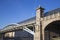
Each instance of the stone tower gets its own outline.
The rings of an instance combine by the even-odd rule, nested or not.
[[[43,9],[40,5],[36,10],[36,22],[35,29],[34,40],[43,40],[42,35],[42,30],[41,19],[44,15],[44,7]]]

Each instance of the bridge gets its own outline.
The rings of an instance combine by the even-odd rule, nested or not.
[[[19,40],[58,40],[56,39],[60,40],[60,8],[58,8],[54,10],[44,13],[44,8],[40,7],[39,6],[36,10],[36,16],[21,22],[14,24],[7,25],[6,27],[1,30],[0,29],[0,34],[2,34],[1,39],[1,40],[5,40],[3,38],[7,36],[9,33],[10,38],[12,34],[13,36],[11,37],[13,37],[17,36],[16,37],[24,35],[25,37],[24,39],[19,38],[21,39]],[[27,36],[27,32],[28,34],[30,36]],[[23,30],[25,32],[20,31]],[[28,37],[29,37],[31,38],[25,38]],[[17,35],[15,35],[15,34],[16,34]]]

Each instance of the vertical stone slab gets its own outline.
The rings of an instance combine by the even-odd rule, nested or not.
[[[44,8],[43,8],[39,6],[36,10],[36,22],[35,29],[34,40],[42,40],[42,30],[41,21],[40,21],[43,16],[43,14]]]

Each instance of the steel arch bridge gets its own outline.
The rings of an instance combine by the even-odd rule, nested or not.
[[[33,36],[29,39],[26,38],[25,40],[55,40],[59,39],[60,40],[60,8],[58,8],[54,10],[44,13],[44,8],[40,7],[39,6],[36,10],[36,16],[21,22],[15,24],[15,23],[7,25],[6,27],[1,30],[0,31],[1,35],[2,34],[0,39],[3,40],[5,40],[3,38],[9,35],[11,38],[11,35],[14,35],[12,37],[15,37],[15,31],[16,33],[17,31],[16,35],[17,33],[16,37],[18,35],[19,36],[20,34],[20,37],[22,33],[23,33],[24,36],[24,32],[23,31],[21,34],[21,31],[18,30],[24,30],[25,31],[25,36],[27,36],[26,34],[28,33],[28,34]],[[21,39],[19,40],[23,40],[25,39]],[[30,36],[28,36],[28,37],[29,37]],[[32,38],[34,39],[31,39]],[[19,32],[20,32],[20,33],[19,33]]]

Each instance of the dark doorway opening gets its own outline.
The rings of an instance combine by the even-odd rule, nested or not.
[[[45,32],[45,40],[59,40],[60,38],[60,21],[55,21],[47,25],[44,32]]]

